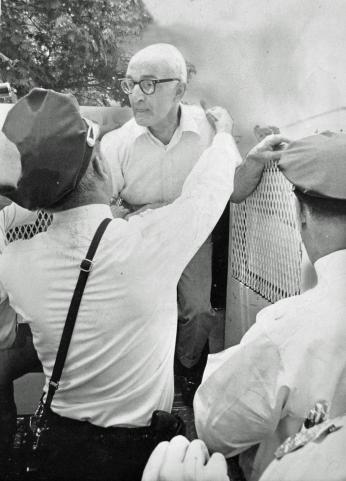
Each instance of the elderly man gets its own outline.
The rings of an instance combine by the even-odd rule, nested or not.
[[[232,192],[235,168],[242,161],[231,134],[232,121],[224,109],[216,108],[210,113],[217,132],[211,146],[204,153],[184,183],[182,195],[169,206],[132,217],[128,222],[121,219],[114,220],[109,224],[96,253],[90,277],[85,289],[59,387],[53,398],[49,418],[48,451],[40,471],[50,479],[138,479],[150,453],[157,442],[174,434],[176,423],[168,416],[152,415],[155,410],[171,411],[173,397],[173,361],[176,332],[176,285],[185,266],[210,233]],[[8,297],[13,308],[27,320],[31,327],[35,347],[44,369],[47,390],[71,298],[80,270],[90,263],[83,259],[100,222],[111,215],[109,201],[112,194],[112,185],[108,164],[103,158],[91,129],[80,116],[78,107],[71,97],[42,89],[36,89],[17,103],[7,117],[2,131],[20,152],[22,172],[16,189],[3,188],[2,192],[24,207],[33,210],[41,208],[55,213],[53,222],[46,232],[24,241],[17,241],[6,247],[0,261],[1,299],[5,302]],[[275,156],[270,145],[268,156]],[[163,426],[160,419],[173,425]]]
[[[109,133],[102,140],[101,149],[111,166],[114,184],[114,197],[120,196],[129,210],[124,213],[138,212],[159,207],[173,202],[181,193],[184,181],[203,152],[211,143],[214,133],[201,107],[182,104],[187,82],[187,71],[185,61],[182,55],[174,46],[167,44],[154,44],[139,51],[130,60],[125,78],[121,83],[124,92],[128,94],[134,117],[119,129]],[[182,375],[184,381],[182,389],[185,402],[191,405],[194,392],[201,379],[206,357],[202,355],[206,350],[209,333],[216,320],[210,301],[212,262],[212,249],[211,238],[209,237],[184,270],[178,285],[179,320],[176,353],[176,373]],[[264,166],[263,162],[253,163],[251,160],[243,164],[236,174],[235,189],[232,200],[239,202],[252,192],[259,181]]]
[[[240,344],[209,358],[203,382],[196,394],[194,402],[197,432],[211,450],[218,450],[228,457],[244,451],[241,456],[246,478],[252,481],[258,479],[265,468],[274,459],[274,452],[286,437],[298,431],[316,401],[325,400],[332,417],[345,413],[346,399],[346,234],[346,134],[330,134],[313,136],[293,142],[282,155],[279,166],[284,174],[294,185],[302,239],[308,254],[317,272],[318,280],[316,287],[299,296],[282,300],[260,312],[256,323],[243,338]]]

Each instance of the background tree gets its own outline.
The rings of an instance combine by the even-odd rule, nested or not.
[[[117,77],[124,75],[128,58],[131,54],[131,48],[138,40],[142,31],[153,20],[141,0],[2,0],[2,8],[0,38],[0,80],[10,82],[19,97],[24,95],[35,86],[73,92],[81,104],[98,105],[109,105],[112,98],[126,104],[127,99],[120,89]]]

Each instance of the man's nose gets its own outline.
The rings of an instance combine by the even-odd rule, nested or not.
[[[131,95],[134,102],[139,102],[137,101],[143,100],[145,99],[145,95],[142,91],[139,85],[140,84],[135,84],[134,88]]]

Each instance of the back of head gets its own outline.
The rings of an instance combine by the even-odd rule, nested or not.
[[[279,167],[288,180],[293,184],[296,196],[299,202],[299,215],[301,235],[311,261],[314,262],[318,259],[335,251],[346,249],[346,135],[327,132],[323,134],[311,136],[292,142],[283,153],[279,162]]]
[[[300,203],[307,208],[313,216],[322,219],[339,218],[344,219],[346,215],[346,135],[327,132],[322,134],[308,137],[292,142],[283,153],[279,162],[280,169],[287,178],[294,186],[296,195]]]
[[[337,221],[346,225],[346,199],[337,199],[325,197],[318,197],[309,195],[302,192],[296,188],[294,192],[303,209],[304,208],[307,209],[313,217],[321,221],[331,222],[335,222]]]
[[[170,76],[179,78],[181,82],[186,83],[187,81],[187,69],[185,59],[179,50],[173,45],[165,43],[157,43],[146,47],[134,54],[129,63],[129,67],[136,62],[144,62],[161,64]]]
[[[18,158],[9,158],[8,162],[18,162],[19,157],[21,168],[21,173],[16,187],[9,188],[4,181],[0,187],[0,192],[23,207],[31,210],[51,208],[74,190],[85,173],[90,162],[95,142],[95,135],[91,124],[81,117],[78,104],[74,97],[49,90],[36,88],[17,102],[9,112],[4,122],[3,133],[16,149]],[[12,165],[7,165],[10,170]]]

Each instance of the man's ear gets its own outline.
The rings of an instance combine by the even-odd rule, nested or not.
[[[180,102],[182,99],[185,93],[186,89],[186,83],[180,81],[177,86],[176,89],[176,99]]]
[[[93,168],[96,174],[102,179],[107,179],[108,177],[108,172],[106,167],[105,162],[102,156],[98,150],[91,160]]]

